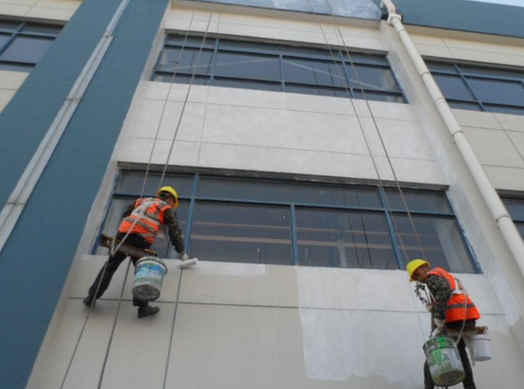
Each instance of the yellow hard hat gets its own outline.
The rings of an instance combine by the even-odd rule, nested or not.
[[[410,282],[415,281],[412,276],[415,271],[420,267],[424,265],[426,265],[430,266],[430,264],[428,261],[421,259],[414,259],[407,264],[407,271],[410,278]]]
[[[162,192],[167,193],[173,196],[175,200],[175,202],[173,206],[173,208],[178,208],[179,204],[178,196],[177,192],[173,187],[169,186],[164,186],[158,190],[157,195],[158,197]]]

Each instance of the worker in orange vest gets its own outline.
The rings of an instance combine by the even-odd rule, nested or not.
[[[426,285],[431,295],[431,300],[427,306],[432,315],[432,336],[450,335],[473,331],[477,331],[476,322],[481,316],[473,301],[466,293],[459,280],[443,269],[437,267],[432,270],[429,261],[421,259],[414,259],[407,264],[407,271],[411,282],[415,281]],[[464,389],[476,389],[470,362],[466,350],[466,344],[462,335],[457,346],[466,376],[463,382]],[[432,379],[427,361],[424,366],[424,373],[425,389],[432,389],[436,386]]]
[[[167,226],[170,240],[182,261],[189,261],[188,256],[185,252],[184,243],[178,223],[176,211],[179,205],[178,195],[175,189],[169,186],[164,186],[158,190],[156,198],[140,198],[127,207],[115,238],[125,243],[140,249],[149,249],[153,243],[156,236],[159,232],[162,225]],[[127,254],[118,251],[110,255],[104,266],[99,272],[89,290],[88,295],[83,301],[86,306],[92,307],[97,299],[102,296],[107,289],[114,274],[122,262],[127,258]],[[151,306],[145,301],[134,298],[133,305],[138,307],[138,319],[157,314],[161,308]],[[131,256],[131,260],[135,266],[140,258]]]

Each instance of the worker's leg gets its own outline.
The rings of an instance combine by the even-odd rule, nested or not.
[[[120,265],[127,257],[128,255],[118,252],[109,257],[105,265],[101,269],[98,274],[95,280],[89,289],[89,297],[97,299],[102,296],[107,289],[109,285],[114,274]]]
[[[465,342],[462,337],[457,346],[459,351],[459,353],[462,363],[466,376],[463,382],[463,387],[466,389],[476,389],[476,387],[473,378],[473,374],[471,366],[466,350],[466,346]]]
[[[435,385],[432,379],[427,361],[424,364],[424,389],[434,389],[435,387]]]

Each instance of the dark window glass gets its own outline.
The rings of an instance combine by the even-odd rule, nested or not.
[[[428,60],[428,65],[443,94],[452,108],[515,114],[520,115],[524,114],[524,70],[508,69],[474,66],[461,64],[440,63]]]
[[[164,72],[207,74],[210,72],[211,66],[212,52],[208,51],[203,51],[198,49],[186,48],[183,50],[176,48],[165,49],[158,65],[158,70]]]
[[[477,99],[482,102],[489,103],[522,106],[524,107],[524,90],[522,82],[514,82],[494,80],[490,80],[474,79],[468,78],[467,82]]]
[[[473,97],[461,78],[457,76],[439,75],[433,75],[441,91],[447,99],[472,101]]]
[[[391,71],[387,69],[365,66],[355,65],[347,68],[348,73],[351,74],[351,86],[354,88],[358,88],[360,84],[364,90],[370,89],[373,90],[390,91],[392,92],[399,91],[395,80]],[[357,74],[355,77],[355,70]]]
[[[259,80],[269,80],[276,81],[281,79],[279,67],[279,59],[275,56],[271,56],[251,54],[245,54],[225,52],[218,52],[215,67],[215,76],[221,76]]]
[[[451,100],[452,101],[448,100],[448,104],[449,104],[451,108],[462,109],[469,110],[482,111],[482,108],[479,103],[475,103],[459,102]]]
[[[159,186],[170,185],[178,191],[181,204],[177,212],[189,255],[204,261],[374,269],[402,269],[409,260],[420,257],[427,258],[435,266],[442,266],[456,272],[476,272],[461,231],[444,192],[438,191],[393,188],[261,178],[250,178],[189,174],[149,172],[145,181],[143,171],[122,171],[117,183],[107,215],[99,231],[113,236],[119,226],[123,210],[138,198],[155,196]],[[177,258],[164,230],[155,240],[154,248],[163,258]],[[515,209],[524,208],[521,203],[513,202]],[[106,249],[97,248],[96,253],[107,253]]]
[[[396,187],[395,189],[388,189],[385,191],[388,204],[389,207],[394,210],[406,210],[417,212],[446,213],[450,213],[451,209],[446,197],[442,192],[425,191],[413,191],[405,189],[399,191]]]
[[[54,39],[48,38],[22,37],[17,37],[3,53],[0,57],[0,61],[34,63],[38,62],[51,44],[53,43]]]
[[[337,97],[349,97],[350,91],[346,89],[340,89],[325,87],[305,85],[286,84],[285,89],[287,93],[309,94],[314,95],[326,96]]]
[[[61,30],[62,26],[36,23],[30,23],[21,21],[17,22],[13,21],[0,21],[0,69],[7,70],[29,72],[40,60]]]
[[[376,188],[338,186],[320,185],[300,183],[289,183],[278,181],[253,180],[232,178],[217,178],[204,176],[200,180],[198,188],[198,195],[207,198],[220,198],[232,200],[238,200],[268,202],[279,202],[301,204],[312,204],[335,205],[356,207],[377,208],[381,207],[380,197]]]
[[[520,198],[502,197],[502,199],[505,205],[507,210],[514,221],[524,222],[524,198]]]
[[[244,81],[236,79],[225,79],[216,77],[214,81],[213,85],[217,86],[243,89],[250,89],[272,91],[281,91],[282,88],[280,84],[265,82],[261,81],[245,80]]]
[[[305,266],[319,266],[351,268],[398,269],[391,240],[384,215],[379,213],[343,212],[339,211],[300,209],[297,212],[297,227],[299,258],[299,264]]]
[[[412,259],[417,258],[427,258],[434,267],[442,267],[448,269],[452,272],[465,273],[474,273],[475,271],[468,252],[465,245],[461,232],[453,219],[414,215],[406,216],[395,214],[393,217],[394,227],[397,233],[397,238],[404,255],[408,258]]]
[[[325,49],[310,47],[289,46],[278,44],[216,38],[206,38],[204,43],[201,37],[188,37],[177,35],[168,35],[152,79],[158,81],[187,83],[192,81],[187,76],[195,71],[198,76],[206,78],[205,84],[218,86],[319,95],[323,96],[367,98],[374,100],[404,103],[405,99],[392,72],[385,56],[374,54],[348,53],[346,49],[335,48]],[[200,84],[204,83],[203,78],[194,78],[195,83]],[[357,75],[353,74],[356,68]]]
[[[248,205],[242,204],[224,204],[200,202],[196,207],[194,220],[192,228],[190,249],[193,256],[213,261],[292,265],[291,243],[289,223],[289,211],[285,207]]]
[[[303,59],[284,59],[284,74],[287,82],[308,84],[329,86],[346,87],[347,83],[345,77],[343,68],[337,63],[324,61]]]
[[[486,104],[484,104],[484,110],[488,112],[494,112],[512,114],[519,115],[523,115],[524,113],[524,107],[510,107],[498,106]]]

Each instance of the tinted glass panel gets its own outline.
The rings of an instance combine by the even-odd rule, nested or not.
[[[198,187],[198,195],[208,198],[219,198],[271,202],[310,204],[336,205],[358,207],[369,207],[380,208],[381,204],[378,192],[375,188],[368,188],[362,187],[352,188],[300,183],[292,184],[284,182],[266,181],[260,180],[222,179],[207,177],[202,177]]]
[[[323,210],[297,209],[297,227],[299,258],[299,264],[305,266],[312,266],[354,268],[393,269],[398,268],[395,257],[385,218],[383,214],[351,212],[334,212]]]
[[[456,76],[434,75],[434,77],[440,89],[447,99],[466,100],[473,100],[473,97],[465,85],[460,77]]]
[[[271,264],[286,264],[290,266],[293,262],[292,258],[289,220],[289,210],[284,207],[256,206],[252,205],[206,203],[200,202],[196,207],[194,221],[192,227],[190,250],[193,256],[211,261]]]
[[[201,37],[188,37],[172,35],[166,38],[165,45],[152,78],[158,81],[187,83],[192,81],[186,77],[196,70],[198,77],[193,80],[197,84],[201,84],[249,89],[318,95],[322,96],[367,98],[374,100],[404,103],[406,101],[396,81],[385,56],[376,54],[349,53],[346,49],[331,47],[327,49],[311,47],[291,46],[275,43],[253,42],[208,37],[203,45]],[[197,61],[195,53],[203,49],[210,54]],[[359,91],[363,88],[374,93],[363,94]],[[172,72],[178,73],[175,77],[169,77]],[[354,73],[353,68],[358,69],[358,77]]]
[[[512,82],[506,81],[488,80],[474,79],[468,78],[468,83],[477,99],[487,103],[492,103],[524,106],[524,89],[522,83]]]
[[[524,221],[524,199],[510,198],[505,197],[507,198],[502,198],[507,210],[514,221]]]
[[[273,83],[260,81],[244,80],[228,79],[218,78],[218,77],[214,79],[213,85],[217,86],[244,89],[250,89],[272,91],[281,91],[282,89],[280,84]]]
[[[406,210],[406,206],[409,211],[440,213],[450,213],[451,211],[447,200],[442,192],[428,192],[404,190],[400,191],[397,189],[387,189],[386,192],[387,201],[391,209],[400,210]]]
[[[398,91],[397,85],[392,73],[390,70],[386,69],[356,65],[350,70],[354,70],[357,72],[358,78],[352,79],[352,81],[356,82],[360,81],[360,83],[364,89],[371,89],[389,91]]]
[[[202,51],[197,49],[187,48],[183,50],[176,48],[164,50],[163,54],[158,65],[158,69],[161,71],[166,71],[179,73],[202,74],[206,74],[210,72],[211,67],[212,52],[208,51]]]
[[[279,61],[278,57],[274,57],[262,55],[218,52],[216,61],[215,72],[216,76],[224,76],[241,78],[267,80],[281,80]]]
[[[347,85],[343,69],[340,65],[332,62],[314,60],[286,59],[284,61],[284,76],[287,82],[321,85],[344,87]]]
[[[47,38],[40,38],[18,37],[7,49],[0,57],[1,61],[26,62],[37,63],[48,48],[53,43],[53,39]]]
[[[393,219],[402,254],[409,260],[416,258],[425,258],[430,262],[433,267],[444,267],[452,272],[463,273],[475,273],[474,269],[464,243],[461,233],[453,219],[440,218],[434,217],[424,217],[412,215],[409,217],[395,214]]]

